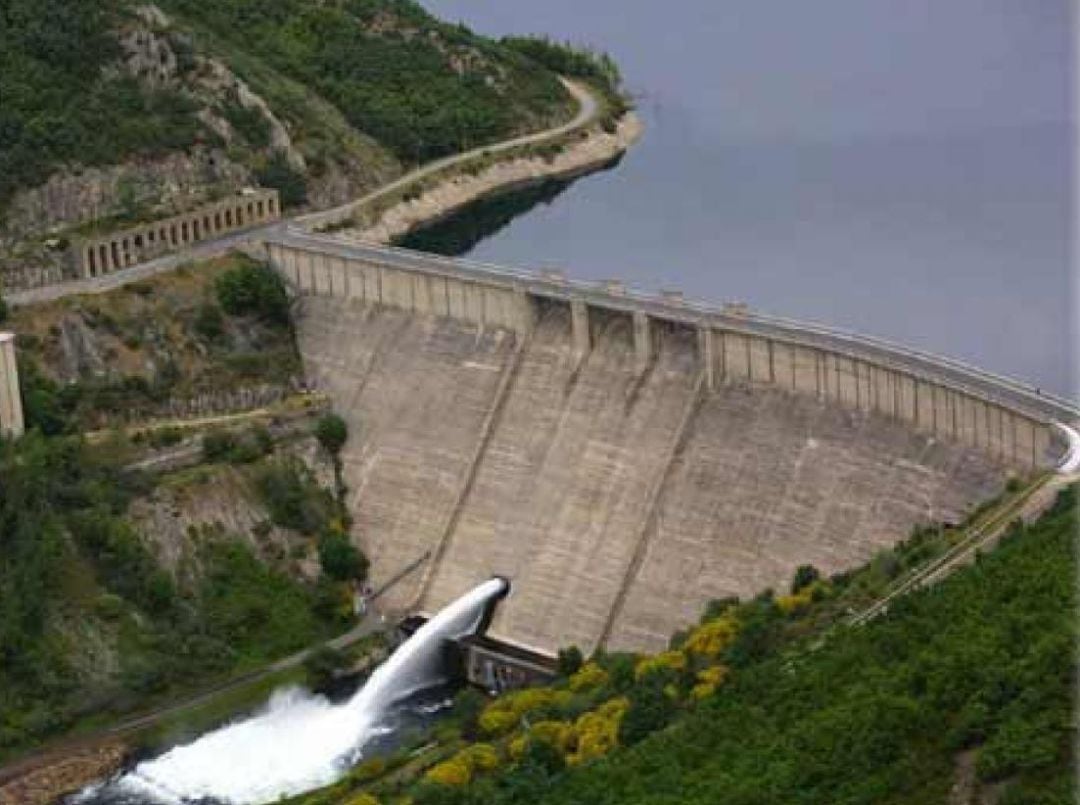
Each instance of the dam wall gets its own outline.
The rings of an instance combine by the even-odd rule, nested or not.
[[[416,316],[393,308],[366,306],[328,297],[304,297],[297,319],[299,343],[309,381],[329,392],[350,430],[349,447],[342,453],[343,474],[356,535],[371,563],[370,576],[377,587],[437,548],[466,483],[487,422],[517,351],[512,330],[489,330],[482,335],[452,319]],[[409,573],[380,596],[381,604],[391,610],[412,608],[424,574]]]
[[[554,276],[498,270],[406,252],[289,233],[268,245],[270,260],[300,295],[299,340],[309,376],[332,397],[351,427],[343,458],[355,533],[370,557],[376,586],[423,559],[385,601],[391,609],[432,612],[491,574],[507,576],[514,586],[491,625],[491,636],[550,655],[563,646],[662,649],[671,633],[696,619],[708,599],[786,588],[796,567],[810,562],[826,574],[844,570],[905,538],[916,523],[961,520],[976,504],[1001,490],[1007,477],[1049,467],[1060,452],[1050,433],[1053,421],[1076,421],[1075,407],[948,361],[829,331],[754,316],[741,309],[706,309],[673,296],[641,297],[614,283],[589,287]]]

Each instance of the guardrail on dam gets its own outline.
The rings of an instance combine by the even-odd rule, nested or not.
[[[432,612],[488,575],[513,578],[513,594],[499,606],[490,635],[549,655],[563,645],[658,650],[673,631],[696,619],[706,600],[786,587],[796,566],[809,563],[830,574],[860,563],[906,536],[917,522],[959,520],[979,502],[1001,490],[1008,475],[1050,465],[1059,451],[1050,423],[1077,419],[1075,406],[963,365],[854,336],[663,296],[643,296],[615,284],[595,285],[283,230],[267,243],[271,262],[301,294],[296,325],[307,374],[336,401],[353,434],[341,455],[350,508],[377,585],[425,555],[432,557],[380,599],[388,610]]]
[[[615,281],[592,285],[549,272],[535,273],[399,249],[344,241],[290,230],[267,243],[271,262],[299,292],[328,295],[523,332],[533,327],[536,303],[546,299],[570,305],[574,346],[583,356],[591,347],[589,311],[608,311],[631,315],[637,360],[643,372],[656,355],[658,329],[673,326],[694,328],[708,389],[728,380],[766,384],[894,417],[938,438],[954,440],[1021,467],[1038,468],[1054,464],[1052,424],[1080,421],[1080,406],[951,359],[908,349],[876,339],[811,324],[748,312],[736,306],[715,307],[668,292],[656,296],[630,290]]]

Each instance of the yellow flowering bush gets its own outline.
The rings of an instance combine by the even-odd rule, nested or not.
[[[450,759],[437,764],[427,771],[425,778],[429,781],[452,787],[461,787],[467,785],[472,777],[472,770],[467,760],[456,756]]]
[[[691,690],[690,694],[693,699],[700,700],[713,694],[726,678],[728,674],[727,666],[717,665],[701,671],[697,675],[697,681]]]
[[[514,712],[507,710],[498,710],[489,708],[482,713],[478,721],[479,728],[484,733],[490,735],[498,735],[509,731],[517,725],[519,718]]]
[[[485,743],[478,743],[466,747],[447,760],[433,766],[425,775],[427,780],[451,787],[459,787],[468,784],[477,772],[491,772],[499,767],[499,755],[492,745]]]
[[[618,734],[619,724],[630,703],[624,696],[607,702],[595,710],[584,714],[578,718],[573,727],[572,751],[568,753],[566,760],[569,765],[576,765],[605,755],[618,744]]]
[[[492,745],[485,743],[476,743],[461,751],[458,756],[462,758],[468,762],[472,771],[491,772],[499,767],[499,757],[497,751]]]
[[[346,801],[343,805],[379,805],[377,798],[370,794],[366,793],[360,793],[359,795]]]
[[[736,637],[738,630],[738,623],[732,615],[723,615],[694,628],[683,645],[683,650],[689,653],[711,658],[718,656]]]
[[[777,597],[776,602],[777,606],[787,615],[795,613],[800,613],[808,609],[812,602],[821,598],[830,591],[827,581],[818,580],[803,588],[798,593]]]
[[[635,678],[639,680],[653,672],[663,670],[683,671],[687,664],[687,657],[682,651],[667,651],[656,655],[645,657],[638,661],[635,667]]]
[[[503,734],[514,728],[520,721],[521,717],[540,708],[565,706],[573,696],[569,691],[538,687],[507,693],[489,704],[481,715],[478,722],[482,732],[491,735]]]
[[[518,760],[524,755],[530,741],[538,741],[546,743],[557,749],[560,753],[565,754],[573,737],[573,728],[571,724],[565,722],[552,720],[546,720],[535,723],[526,731],[515,736],[509,743],[509,754],[514,760]]]
[[[570,677],[569,682],[569,687],[571,691],[576,692],[590,690],[605,684],[608,680],[608,673],[600,666],[594,662],[589,662]]]

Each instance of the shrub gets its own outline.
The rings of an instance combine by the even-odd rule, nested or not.
[[[344,445],[348,437],[348,430],[344,419],[335,413],[327,413],[318,420],[315,430],[316,437],[322,446],[330,453],[336,456]]]
[[[337,511],[336,503],[331,495],[316,484],[304,466],[294,459],[267,461],[256,477],[256,484],[261,497],[269,512],[271,521],[276,525],[310,535],[315,535],[326,530]]]
[[[577,765],[590,760],[601,757],[618,745],[619,725],[629,706],[629,700],[621,697],[607,702],[595,710],[587,713],[578,718],[574,725],[574,749],[567,757],[567,765]]]
[[[812,565],[807,564],[798,566],[794,575],[791,587],[791,592],[795,594],[799,593],[802,589],[817,581],[820,577],[819,571]]]
[[[272,268],[263,264],[246,261],[240,265],[221,274],[214,284],[219,305],[230,315],[253,315],[272,324],[286,325],[290,322],[288,296],[281,278]]]
[[[726,647],[732,643],[738,633],[739,625],[732,614],[728,614],[707,622],[693,629],[683,645],[683,650],[689,653],[711,658],[717,657]]]
[[[0,324],[6,321],[8,317],[9,313],[9,308],[7,303],[4,299],[2,295],[0,295]]]
[[[322,691],[328,689],[333,682],[337,672],[347,667],[349,663],[348,658],[343,652],[329,645],[323,645],[312,652],[304,659],[303,664],[307,686],[314,691]]]
[[[204,460],[212,462],[227,460],[237,444],[235,436],[227,431],[216,430],[204,434],[202,438],[202,449]]]
[[[676,711],[675,704],[659,683],[647,683],[634,687],[629,698],[629,705],[618,724],[618,743],[629,746],[634,744],[670,723]]]
[[[319,543],[319,555],[322,571],[331,578],[338,581],[346,581],[354,579],[362,580],[366,577],[368,566],[367,558],[352,544],[347,535],[339,532],[332,531],[323,535]]]
[[[558,651],[558,672],[560,676],[568,678],[575,674],[582,666],[583,662],[582,652],[577,646],[573,645]]]
[[[590,662],[582,667],[574,674],[570,677],[569,684],[570,690],[577,692],[594,689],[608,682],[609,676],[607,672],[600,666],[594,662]]]
[[[234,131],[238,134],[250,145],[255,148],[265,148],[271,144],[271,127],[269,122],[258,107],[245,107],[239,102],[239,98],[234,96],[227,99],[221,109],[223,115]]]
[[[640,680],[654,674],[666,676],[672,672],[680,673],[687,668],[687,656],[681,651],[667,651],[654,656],[642,658],[635,667],[635,679]]]
[[[374,796],[366,792],[362,792],[355,796],[346,800],[342,805],[379,805],[379,800]]]
[[[466,687],[455,696],[453,712],[459,723],[462,734],[467,740],[475,737],[478,727],[478,720],[487,703],[486,697],[479,691],[472,687]]]
[[[156,449],[174,446],[183,440],[183,430],[177,427],[169,426],[170,427],[158,428],[148,431],[147,440],[150,446]]]
[[[700,700],[712,695],[727,677],[728,669],[722,665],[717,665],[698,672],[696,679],[696,683],[692,688],[690,694],[693,699]]]
[[[450,787],[461,787],[467,785],[472,778],[472,769],[468,762],[460,756],[456,756],[448,760],[437,764],[427,771],[425,779],[431,782]]]
[[[218,305],[211,302],[206,302],[199,306],[194,323],[194,328],[199,335],[210,341],[216,341],[224,335],[224,318]]]
[[[278,149],[255,173],[258,182],[263,187],[275,189],[279,192],[281,204],[284,208],[295,207],[307,202],[307,184],[304,174],[294,169],[289,163],[286,153]]]

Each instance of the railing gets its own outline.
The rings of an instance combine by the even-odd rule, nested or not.
[[[273,243],[321,251],[336,250],[358,258],[383,258],[389,267],[440,274],[473,281],[527,285],[529,291],[556,297],[572,297],[598,301],[605,307],[644,310],[661,318],[698,324],[719,323],[726,329],[749,334],[776,337],[795,343],[820,347],[851,357],[866,359],[907,372],[922,369],[925,379],[941,382],[967,394],[1003,403],[1049,420],[1074,421],[1080,417],[1080,404],[959,360],[900,345],[887,340],[832,327],[753,312],[739,312],[699,300],[674,299],[631,288],[614,291],[583,281],[546,275],[532,271],[486,263],[463,258],[451,258],[349,239],[340,235],[314,235],[290,226]]]

